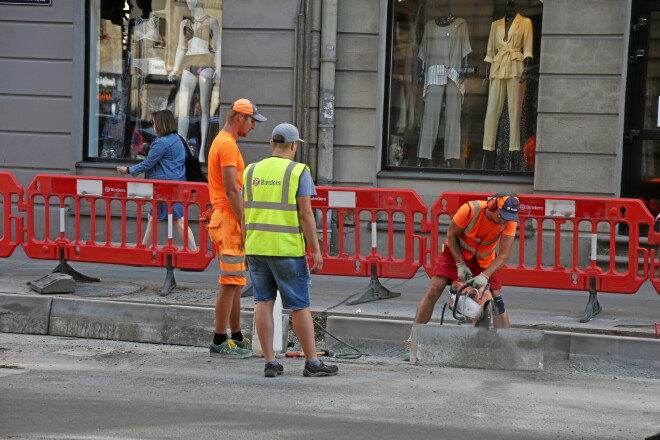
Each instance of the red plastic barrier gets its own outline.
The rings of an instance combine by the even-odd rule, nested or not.
[[[648,225],[653,229],[653,218],[639,199],[613,199],[520,194],[520,220],[519,233],[518,264],[514,266],[507,265],[501,271],[505,285],[526,287],[573,290],[608,292],[634,294],[648,277],[649,250],[639,246],[639,225]],[[486,200],[493,193],[444,192],[431,208],[431,220],[427,227],[430,232],[438,231],[439,217],[444,214],[452,217],[463,203],[473,200]],[[627,225],[629,239],[628,248],[629,261],[628,270],[624,273],[615,271],[615,241],[617,225]],[[603,222],[609,225],[609,262],[606,270],[597,265],[596,252],[598,224]],[[590,265],[580,269],[578,262],[580,236],[589,236],[591,243]],[[437,257],[440,245],[445,239],[444,235],[431,233],[430,251],[432,259],[424,266],[430,277],[432,270],[432,263]],[[571,241],[572,261],[567,266],[560,265],[561,239],[568,235]],[[544,264],[544,252],[543,237],[552,237],[553,247],[553,264]],[[537,228],[528,240],[525,222],[529,219],[536,219]],[[525,251],[537,254],[533,265],[525,265]],[[638,255],[643,257],[643,276],[639,275]],[[590,231],[581,231],[579,225],[584,222],[588,223]],[[543,220],[553,222],[553,228],[544,228]],[[572,223],[572,229],[561,228],[565,223]],[[596,286],[589,286],[592,278],[596,280]]]
[[[421,266],[421,259],[425,245],[425,240],[414,232],[414,216],[419,213],[425,220],[427,213],[427,208],[417,194],[411,190],[368,188],[316,187],[318,196],[312,198],[312,208],[321,210],[323,221],[322,250],[324,262],[320,275],[371,276],[371,265],[375,264],[378,276],[389,278],[411,278]],[[337,214],[337,235],[338,255],[331,255],[328,250],[328,242],[333,238],[328,236],[328,210],[335,210]],[[359,215],[364,212],[368,212],[371,230],[371,251],[365,254],[360,250],[363,241]],[[376,233],[379,213],[387,218],[387,256],[379,253]],[[402,229],[401,246],[396,249],[397,253],[402,252],[404,258],[395,258],[395,217],[396,213],[405,220]],[[354,233],[346,235],[345,223],[354,224]],[[347,236],[356,241],[350,250],[346,240]],[[419,247],[416,255],[415,248],[416,239]]]
[[[649,277],[657,293],[660,293],[660,214],[654,220],[655,223],[653,227],[649,229],[648,241],[649,245],[653,246],[650,253],[649,260]]]
[[[3,234],[0,240],[0,258],[10,257],[14,250],[20,243],[20,231],[22,228],[22,218],[12,214],[12,196],[18,196],[18,203],[22,202],[23,193],[23,189],[19,184],[12,173],[8,172],[0,172],[0,194],[2,202],[2,220]]]
[[[199,212],[204,212],[210,204],[207,184],[202,183],[144,180],[42,174],[36,176],[26,192],[27,236],[23,246],[29,258],[60,260],[60,249],[64,252],[64,260],[73,261],[159,267],[167,267],[166,256],[171,256],[172,267],[196,270],[204,270],[214,256],[213,249],[209,250],[207,231],[202,225],[198,226],[198,251],[192,251],[188,248],[187,237],[184,233],[184,246],[180,248],[173,244],[173,225],[168,220],[168,239],[166,245],[158,246],[158,228],[154,226],[152,245],[148,247],[141,244],[142,224],[142,214],[151,207],[151,201],[166,202],[170,214],[174,203],[182,203],[184,207],[184,231],[188,226],[189,207],[199,205]],[[135,235],[138,243],[127,243],[127,206],[129,202],[136,205],[137,210]],[[38,238],[35,234],[35,219],[37,215],[35,201],[37,197],[44,198],[44,238]],[[100,199],[105,211],[101,216],[105,218],[105,241],[97,242],[97,203]],[[75,215],[75,239],[66,238],[65,219],[67,199],[71,210]],[[54,223],[50,216],[50,207],[53,203],[53,198],[60,209],[59,236],[52,238],[50,230]],[[113,237],[111,226],[111,214],[119,215],[121,222],[121,233]],[[90,215],[89,230],[81,228],[81,215]],[[90,212],[81,213],[81,201],[89,202]],[[83,234],[89,234],[89,239],[83,239]]]

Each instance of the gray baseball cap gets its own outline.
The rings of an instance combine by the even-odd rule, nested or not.
[[[275,136],[281,136],[283,139],[282,143],[289,143],[297,141],[300,142],[305,142],[304,140],[300,139],[298,129],[294,125],[287,123],[282,123],[275,127],[272,133],[272,138],[275,143]]]

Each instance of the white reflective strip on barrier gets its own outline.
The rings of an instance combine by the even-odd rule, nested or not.
[[[136,198],[153,199],[153,184],[149,183],[139,182],[132,182],[128,181],[127,184],[127,198]]]
[[[337,207],[356,208],[356,193],[352,191],[328,191],[328,207]]]
[[[173,237],[173,215],[174,214],[170,213],[168,215],[168,239],[172,239]]]
[[[372,223],[372,248],[376,248],[377,246],[377,223],[373,222]]]
[[[60,232],[63,233],[65,232],[65,209],[64,207],[60,207]]]
[[[103,184],[101,180],[88,180],[79,179],[77,182],[77,194],[85,196],[88,195],[94,195],[103,196]]]
[[[596,260],[597,252],[597,234],[593,233],[595,234],[592,234],[591,245],[591,260],[594,261]]]

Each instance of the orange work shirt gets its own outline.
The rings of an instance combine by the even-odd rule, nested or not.
[[[229,208],[230,205],[226,196],[225,187],[222,177],[222,167],[229,166],[236,167],[239,191],[242,187],[242,176],[244,169],[244,162],[235,139],[230,133],[224,131],[220,131],[214,140],[209,151],[208,162],[208,170],[209,190],[210,198],[214,208]]]
[[[502,226],[485,218],[485,212],[487,203],[480,201],[481,209],[476,223],[470,235],[479,239],[481,242],[486,243],[497,240]],[[462,205],[452,219],[460,228],[465,229],[469,224],[473,211],[469,202]],[[515,237],[517,222],[507,222],[502,235],[512,236]],[[495,259],[495,251],[485,259],[478,259],[480,266],[486,267]],[[461,247],[463,259],[466,261],[470,260],[475,254]],[[481,253],[485,250],[477,248],[477,253]]]

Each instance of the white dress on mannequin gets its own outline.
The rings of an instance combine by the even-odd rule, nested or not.
[[[466,20],[457,17],[449,26],[439,26],[435,20],[430,20],[426,24],[418,56],[424,62],[425,68],[424,96],[425,103],[418,154],[418,158],[431,159],[434,146],[438,135],[443,101],[444,100],[445,131],[444,138],[444,159],[460,159],[461,137],[461,111],[464,89],[460,76],[462,61],[472,51],[469,41],[469,37]]]
[[[205,143],[208,132],[212,91],[214,83],[220,80],[221,58],[221,42],[220,27],[217,19],[208,16],[203,9],[201,0],[187,0],[188,7],[193,14],[193,18],[183,20],[180,26],[179,37],[174,69],[169,75],[169,80],[173,81],[175,75],[181,71],[181,78],[177,110],[179,118],[178,123],[178,134],[187,139],[189,124],[189,117],[190,106],[195,87],[199,81],[200,95],[201,133],[199,156],[201,162],[205,162]]]

